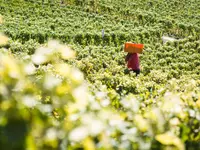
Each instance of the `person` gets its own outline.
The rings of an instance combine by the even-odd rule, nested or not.
[[[128,69],[131,71],[135,72],[136,74],[136,76],[140,74],[140,68],[139,61],[139,57],[138,53],[128,53],[125,59],[125,60],[127,64]]]

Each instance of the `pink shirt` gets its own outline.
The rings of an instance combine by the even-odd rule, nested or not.
[[[139,70],[140,69],[139,62],[139,57],[137,53],[133,53],[133,55],[132,53],[128,61],[127,66],[129,69],[135,70]]]

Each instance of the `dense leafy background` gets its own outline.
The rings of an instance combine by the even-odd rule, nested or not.
[[[41,0],[37,1],[29,0],[0,0],[0,11],[4,22],[0,26],[0,31],[10,38],[7,44],[0,43],[0,92],[0,149],[87,149],[85,150],[100,149],[187,149],[195,150],[199,148],[200,134],[200,76],[199,72],[200,68],[200,1],[158,0],[151,1],[147,0],[125,1],[115,0],[66,0],[62,2],[57,0]],[[139,42],[145,45],[144,53],[140,55],[141,73],[138,77],[126,70],[124,59],[123,45],[125,41]],[[163,43],[162,38],[163,34],[178,39],[171,42]],[[55,41],[47,42],[51,39],[60,40],[62,44]],[[6,41],[1,34],[0,41]],[[102,39],[102,29],[106,33]],[[76,52],[76,58],[74,58],[74,52]]]

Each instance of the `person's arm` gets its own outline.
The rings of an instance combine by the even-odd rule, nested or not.
[[[131,55],[131,53],[128,53],[125,58],[126,63],[129,59]]]

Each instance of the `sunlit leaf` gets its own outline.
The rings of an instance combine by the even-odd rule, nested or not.
[[[95,148],[96,150],[95,145],[91,138],[87,137],[89,138],[87,138],[83,141],[84,149],[87,150],[95,150]]]
[[[178,148],[180,149],[178,150],[184,150],[184,148],[185,150],[184,145],[180,139],[176,136],[171,133],[167,132],[166,133],[157,135],[156,134],[156,138],[155,136],[156,140],[165,145],[173,145],[177,147]]]
[[[0,34],[0,47],[2,45],[6,45],[7,44],[9,39],[7,38],[9,37],[4,36],[6,35]]]
[[[147,123],[147,119],[146,121],[141,115],[136,115],[134,118],[134,120],[136,124],[140,131],[141,129],[142,132],[146,132],[148,130],[149,126],[148,121]]]
[[[0,16],[0,24],[4,23],[3,22],[3,19],[1,15]]]
[[[89,131],[88,131],[87,127],[83,126],[76,128],[70,132],[69,137],[70,140],[77,142],[79,142],[84,139],[89,135]]]

